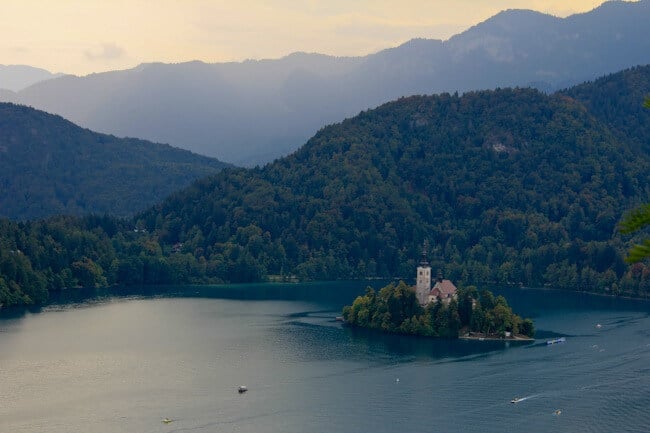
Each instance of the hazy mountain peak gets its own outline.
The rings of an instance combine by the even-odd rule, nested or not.
[[[456,42],[474,38],[486,37],[488,35],[507,37],[515,35],[524,35],[530,32],[556,25],[561,19],[554,16],[530,10],[520,9],[509,9],[503,11],[492,17],[472,27],[466,31],[452,37],[449,41],[452,45]]]
[[[390,100],[409,95],[488,89],[498,87],[532,86],[550,92],[629,67],[650,62],[650,0],[639,2],[609,2],[588,13],[562,18],[529,10],[513,9],[504,11],[448,40],[416,39],[365,57],[340,57],[304,52],[293,53],[279,59],[207,64],[198,61],[177,64],[147,63],[127,71],[117,71],[78,78],[49,80],[15,94],[0,93],[0,100],[11,100],[59,114],[93,130],[169,143],[240,165],[250,166],[265,163],[294,150],[319,128]]]
[[[650,1],[646,0],[637,0],[633,1],[619,0],[610,0],[604,2],[599,6],[593,9],[591,12],[602,12],[607,13],[613,11],[622,11],[629,7],[640,8],[642,9],[650,6]],[[576,14],[579,15],[585,15],[584,14]]]
[[[38,82],[64,75],[60,73],[54,74],[44,69],[25,65],[0,65],[0,89],[7,89],[16,92],[28,87]]]

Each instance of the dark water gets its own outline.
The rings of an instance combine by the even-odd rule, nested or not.
[[[454,341],[392,336],[344,328],[334,320],[342,306],[364,291],[364,283],[323,284],[177,288],[161,296],[136,296],[79,302],[75,297],[36,312],[4,311],[0,317],[0,433],[70,432],[99,433],[194,432],[310,432],[650,432],[650,304],[640,301],[618,300],[564,292],[529,290],[503,292],[517,312],[534,318],[540,340],[526,344]],[[547,347],[544,339],[565,335],[567,342]],[[241,395],[236,392],[238,384],[247,384],[249,391]],[[510,404],[513,397],[525,398],[519,404]],[[174,421],[167,424],[160,422],[166,416]]]

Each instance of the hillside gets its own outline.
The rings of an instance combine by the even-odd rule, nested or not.
[[[650,65],[627,69],[621,72],[605,76],[591,82],[585,83],[563,91],[561,93],[581,101],[593,115],[606,125],[623,140],[631,141],[645,152],[650,152],[650,110],[644,109],[643,104],[644,98],[650,95]]]
[[[294,151],[321,127],[402,96],[532,85],[546,91],[552,91],[637,65],[650,64],[650,0],[636,2],[609,2],[588,13],[561,18],[526,10],[507,10],[446,41],[418,39],[365,57],[343,58],[314,54],[296,53],[281,59],[211,64],[192,62],[180,64],[145,64],[130,70],[109,72],[81,77],[68,76],[40,83],[16,93],[3,95],[11,102],[18,102],[61,115],[74,122],[97,131],[167,143],[239,165],[252,166],[265,163]]]
[[[21,220],[39,218],[59,214],[79,215],[90,213],[106,213],[116,216],[129,216],[158,202],[172,192],[188,185],[197,178],[215,173],[226,165],[218,161],[166,145],[134,139],[121,139],[83,129],[59,117],[27,107],[0,103],[0,216]]]
[[[577,102],[563,95],[547,96],[531,89],[506,90],[404,98],[322,130],[296,153],[259,170],[226,170],[213,178],[201,180],[137,218],[157,235],[162,246],[181,242],[184,250],[207,262],[207,268],[226,281],[249,281],[267,274],[294,273],[304,279],[410,276],[423,241],[427,238],[433,247],[434,264],[454,279],[467,282],[492,282],[603,290],[621,279],[628,269],[623,262],[624,244],[616,235],[616,225],[623,211],[639,200],[647,200],[649,157],[628,143],[620,140]]]
[[[202,179],[128,221],[106,217],[58,218],[18,224],[0,219],[0,304],[27,303],[45,299],[48,289],[151,284],[260,281],[271,275],[319,280],[394,276],[411,280],[424,240],[428,240],[432,267],[459,284],[542,286],[645,297],[650,291],[650,268],[643,263],[628,267],[623,260],[629,242],[617,234],[616,225],[625,211],[650,199],[648,189],[650,158],[634,138],[635,128],[615,132],[593,115],[583,102],[562,93],[549,96],[532,89],[501,89],[456,95],[445,94],[403,98],[318,131],[300,150],[267,166],[253,169],[227,168],[213,176]],[[621,101],[632,101],[630,86],[616,85],[619,110],[635,110]],[[600,91],[599,81],[579,87],[583,98]],[[606,78],[613,83],[628,80],[629,70]],[[646,122],[636,131],[641,137],[649,126]],[[637,68],[635,74],[649,74],[648,68]]]

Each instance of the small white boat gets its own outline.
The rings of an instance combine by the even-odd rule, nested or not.
[[[238,387],[238,391],[239,393],[243,393],[247,392],[248,389],[247,388],[245,385],[241,385]]]
[[[515,404],[516,404],[524,399],[521,398],[515,398],[511,400],[510,403]]]
[[[565,337],[561,337],[556,339],[551,340],[547,340],[547,345],[550,345],[565,342],[566,340],[566,338]]]

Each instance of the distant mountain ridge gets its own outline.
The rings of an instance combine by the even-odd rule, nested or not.
[[[129,216],[161,200],[173,191],[186,186],[196,179],[216,172],[228,165],[213,159],[169,146],[137,139],[123,139],[83,129],[60,117],[22,106],[0,103],[0,216],[18,220],[40,218],[55,215],[81,215],[90,213],[109,214],[115,216]]]
[[[195,62],[176,64],[145,64],[130,70],[94,74],[84,77],[64,77],[39,83],[6,98],[57,114],[97,131],[164,142],[246,167],[265,163],[295,150],[319,128],[402,96],[520,86],[532,86],[549,92],[634,66],[650,64],[650,0],[636,2],[607,2],[590,12],[561,18],[525,10],[507,10],[445,41],[419,39],[364,57],[334,57],[317,54],[296,53],[280,59],[214,64]]]
[[[8,90],[14,92],[16,92],[42,81],[62,76],[64,74],[58,73],[53,73],[41,68],[37,68],[25,65],[0,65],[0,90]],[[1,98],[6,101],[4,94]]]

